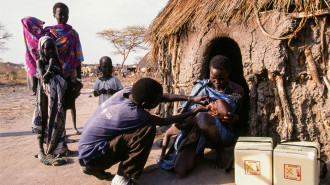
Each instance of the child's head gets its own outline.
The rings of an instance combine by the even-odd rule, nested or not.
[[[59,25],[60,24],[66,24],[68,20],[69,16],[69,10],[68,6],[63,3],[60,2],[56,3],[53,7],[53,14],[56,19]]]
[[[57,49],[55,43],[52,38],[47,36],[44,36],[40,38],[38,42],[38,49],[39,57],[40,59],[49,60],[51,58],[57,58],[58,56]]]
[[[163,97],[163,89],[160,83],[150,78],[142,78],[135,83],[132,88],[132,96],[134,103],[144,108],[149,109],[155,108],[161,101]]]
[[[100,59],[99,63],[100,67],[99,65],[99,70],[102,72],[103,76],[107,78],[107,77],[111,77],[112,71],[112,62],[111,58],[107,56],[104,56]]]

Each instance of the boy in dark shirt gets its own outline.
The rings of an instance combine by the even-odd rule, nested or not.
[[[163,87],[156,81],[149,78],[142,78],[134,84],[132,88],[126,88],[113,95],[109,100],[99,106],[86,123],[78,145],[79,158],[78,159],[84,173],[93,175],[101,179],[104,179],[109,177],[105,170],[120,161],[117,174],[111,184],[122,182],[128,183],[134,179],[139,179],[150,152],[154,139],[157,125],[163,126],[178,122],[201,111],[207,111],[207,107],[201,106],[191,111],[175,116],[171,116],[167,118],[161,118],[150,114],[146,109],[151,109],[156,107],[160,102],[181,101],[192,101],[196,103],[206,104],[208,100],[207,95],[189,97],[189,96],[171,94],[163,93]]]

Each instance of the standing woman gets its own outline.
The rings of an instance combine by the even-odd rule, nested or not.
[[[78,33],[73,29],[71,25],[67,24],[69,16],[69,8],[63,3],[58,2],[53,7],[53,14],[57,21],[58,25],[50,26],[45,28],[46,35],[52,38],[55,42],[58,49],[59,55],[59,61],[61,64],[64,71],[64,76],[68,82],[68,86],[67,90],[65,94],[65,102],[64,106],[65,114],[66,116],[66,110],[71,109],[71,111],[73,126],[77,134],[80,134],[76,127],[76,116],[75,99],[80,95],[80,91],[83,86],[81,82],[81,62],[84,60],[82,50]]]

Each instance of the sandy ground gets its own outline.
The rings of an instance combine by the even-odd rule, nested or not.
[[[39,160],[34,157],[38,150],[37,144],[36,135],[31,132],[31,121],[35,100],[35,96],[31,96],[31,93],[26,86],[13,86],[5,85],[0,83],[0,171],[0,184],[8,185],[11,184],[45,184],[49,185],[54,184],[92,184],[96,185],[100,184],[111,184],[111,181],[99,180],[92,176],[86,175],[81,172],[77,159],[78,154],[77,149],[79,135],[75,135],[72,126],[71,116],[68,111],[66,130],[69,140],[74,141],[68,144],[70,150],[74,151],[75,154],[67,157],[68,163],[62,166],[47,166],[42,164]],[[234,184],[234,172],[226,173],[223,171],[210,168],[207,161],[199,161],[193,172],[186,179],[177,179],[173,173],[162,170],[156,165],[155,160],[160,153],[160,149],[154,144],[144,171],[141,178],[138,182],[142,184],[167,184],[165,185],[178,184],[188,185],[197,184]],[[76,101],[77,113],[77,128],[81,131],[86,121],[96,108],[98,103],[98,98],[93,97],[88,85],[81,91],[83,92]],[[112,174],[116,174],[117,168],[117,164],[109,170]]]

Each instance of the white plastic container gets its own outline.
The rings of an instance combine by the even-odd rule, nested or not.
[[[320,163],[317,159],[320,155],[320,147],[319,143],[315,142],[300,141],[298,142],[287,142],[280,144],[278,144],[274,150],[274,155],[273,159],[274,163],[274,180],[274,185],[318,185],[320,180]]]
[[[272,138],[268,137],[240,137],[237,142],[235,146],[234,154],[235,160],[235,183],[238,185],[272,185],[272,165],[273,143]]]

